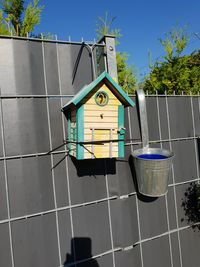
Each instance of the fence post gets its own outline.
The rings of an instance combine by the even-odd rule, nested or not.
[[[107,71],[114,80],[118,83],[117,65],[116,57],[115,40],[115,36],[111,35],[105,35],[100,41],[100,43],[105,43],[106,62],[106,69]]]

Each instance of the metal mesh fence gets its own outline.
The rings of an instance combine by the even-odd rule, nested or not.
[[[0,43],[0,169],[0,266],[5,267],[41,266],[56,267],[66,266],[109,267],[133,266],[142,267],[197,267],[199,263],[199,235],[188,221],[184,208],[185,194],[191,183],[200,181],[199,170],[200,96],[147,96],[147,109],[151,146],[172,149],[175,155],[168,195],[155,199],[140,196],[136,192],[136,186],[131,153],[141,145],[138,117],[136,108],[127,108],[125,114],[126,139],[124,159],[104,159],[77,161],[68,156],[66,148],[63,143],[66,138],[66,119],[60,111],[62,106],[83,86],[91,82],[94,74],[92,58],[90,52],[81,44],[11,39],[1,38]]]

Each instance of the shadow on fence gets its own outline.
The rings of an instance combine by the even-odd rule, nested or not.
[[[71,239],[71,254],[67,253],[66,255],[66,259],[64,263],[64,267],[69,267],[67,266],[74,267],[99,267],[99,265],[95,259],[91,259],[92,257],[92,242],[91,238],[85,237],[77,237]],[[80,262],[81,263],[73,264],[76,262]],[[86,260],[89,259],[91,260]]]
[[[182,222],[186,221],[188,225],[190,225],[194,231],[196,230],[200,231],[200,184],[193,182],[194,183],[190,183],[190,185],[186,190],[184,194],[184,198],[182,200],[182,207],[185,213],[185,218],[182,218],[181,220]]]

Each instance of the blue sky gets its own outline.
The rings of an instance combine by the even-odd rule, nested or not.
[[[192,33],[196,32],[200,34],[200,0],[170,0],[166,1],[158,0],[143,0],[139,1],[129,0],[118,1],[110,0],[78,0],[74,1],[70,0],[41,0],[40,3],[45,6],[40,25],[35,30],[35,32],[40,32],[57,34],[59,40],[67,40],[70,34],[72,41],[81,41],[82,36],[87,41],[95,39],[95,30],[98,16],[104,16],[107,11],[111,17],[117,17],[112,27],[121,29],[122,36],[120,44],[117,48],[118,50],[129,54],[129,58],[128,62],[136,68],[139,78],[143,77],[148,71],[148,51],[151,51],[153,61],[161,57],[164,53],[158,40],[161,37],[176,25],[183,26],[187,25],[188,31],[191,35],[189,45],[185,53],[189,53],[196,49],[200,48],[200,40]]]

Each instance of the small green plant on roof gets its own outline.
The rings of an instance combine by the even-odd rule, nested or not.
[[[116,44],[119,44],[119,38],[121,38],[122,37],[121,30],[117,28],[112,29],[113,24],[116,19],[116,17],[110,17],[108,13],[109,12],[106,12],[104,17],[99,16],[98,19],[96,26],[96,31],[97,39],[101,39],[103,36],[107,35],[111,35],[115,36],[116,40]]]
[[[190,185],[185,192],[184,197],[184,199],[182,199],[182,206],[185,213],[185,218],[182,218],[181,222],[186,221],[188,225],[189,225],[195,230],[196,230],[200,231],[200,184],[196,183],[192,182],[194,183],[190,183]]]
[[[0,34],[3,35],[9,35],[22,36],[22,37],[32,33],[36,25],[40,24],[40,20],[41,14],[43,10],[43,6],[39,6],[39,1],[41,0],[33,0],[31,3],[30,1],[26,7],[25,5],[25,1],[23,0],[2,0],[1,2],[0,17]]]
[[[117,56],[116,61],[117,59],[118,80],[119,84],[124,91],[129,94],[133,94],[137,88],[137,83],[136,72],[133,66],[130,66],[127,61],[129,56],[127,53],[121,52],[117,52]],[[115,22],[116,18],[117,17],[110,17],[108,13],[109,12],[106,12],[104,17],[98,17],[98,19],[96,27],[96,33],[98,41],[101,38],[106,35],[111,35],[115,36],[116,40],[116,45],[120,44],[119,43],[119,39],[122,37],[121,30],[117,28],[113,28],[113,23]]]

